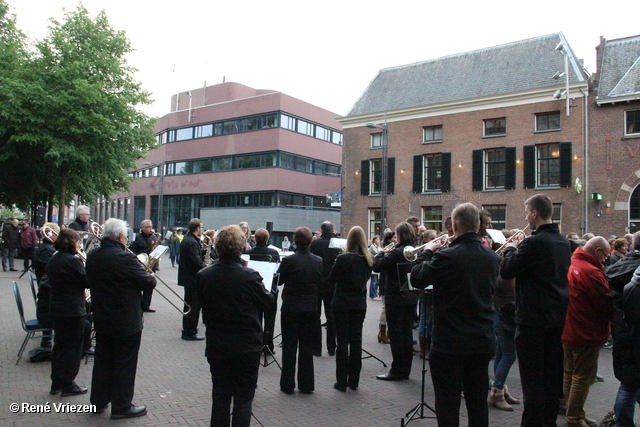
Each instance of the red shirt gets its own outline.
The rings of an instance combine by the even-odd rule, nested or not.
[[[596,258],[579,247],[574,253],[568,275],[570,297],[562,339],[563,344],[578,347],[600,346],[608,340],[610,331],[610,323],[612,319],[613,307],[612,296],[604,273]]]

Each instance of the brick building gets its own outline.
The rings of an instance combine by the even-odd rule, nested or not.
[[[380,232],[385,171],[387,191],[386,224],[391,227],[411,215],[421,218],[426,227],[441,230],[443,221],[459,201],[469,201],[492,212],[494,228],[522,228],[526,225],[523,201],[537,193],[546,193],[554,203],[554,221],[561,223],[562,231],[584,232],[587,195],[580,190],[585,178],[586,112],[588,77],[561,32],[550,35],[379,71],[347,115],[339,120],[344,130],[343,172],[345,177],[342,210],[342,233],[354,225],[361,225],[371,236]],[[388,168],[383,168],[385,125],[387,132]]]
[[[229,82],[180,93],[172,97],[170,113],[160,118],[156,126],[159,147],[149,152],[144,160],[138,162],[130,192],[113,195],[110,200],[100,200],[93,209],[92,217],[101,223],[109,217],[127,219],[135,230],[143,218],[150,218],[158,229],[185,228],[191,218],[197,217],[203,220],[205,228],[219,228],[225,225],[247,221],[252,229],[268,228],[273,236],[270,243],[277,244],[297,227],[303,225],[317,230],[322,221],[329,220],[340,225],[339,209],[329,206],[327,194],[340,192],[341,179],[342,133],[336,114],[273,90],[258,90],[236,83]]]
[[[593,94],[590,98],[589,119],[589,193],[602,195],[602,200],[589,200],[589,231],[605,236],[614,234],[620,237],[628,231],[640,231],[640,35],[613,40],[602,39],[597,49],[597,71],[593,77]]]

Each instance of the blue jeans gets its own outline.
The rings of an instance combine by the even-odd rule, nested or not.
[[[634,427],[634,411],[636,402],[640,403],[640,388],[623,383],[621,383],[617,394],[614,409],[616,420],[616,427]]]
[[[514,340],[515,331],[509,331],[505,330],[497,314],[496,314],[494,322],[494,328],[496,335],[496,349],[494,363],[494,374],[495,378],[494,385],[498,390],[503,390],[505,383],[511,367],[514,363],[516,359],[515,338]]]
[[[378,297],[378,285],[379,279],[377,274],[373,274],[371,275],[369,292],[369,298],[374,298]]]

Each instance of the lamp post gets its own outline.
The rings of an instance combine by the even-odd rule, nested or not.
[[[569,63],[568,52],[561,41],[554,49],[560,52],[564,55],[564,73],[560,74],[556,73],[554,76],[555,79],[564,76],[565,80],[565,91],[558,96],[557,99],[564,94],[566,97],[566,117],[570,116],[570,107],[569,84]]]
[[[388,181],[388,129],[386,117],[386,112],[384,115],[384,124],[367,123],[366,126],[370,128],[382,129],[382,154],[381,167],[382,171],[381,184],[381,227],[380,234],[382,234],[386,228],[387,224],[386,218],[387,214],[387,203]]]
[[[164,159],[161,163],[145,162],[142,164],[150,166],[155,166],[159,168],[159,179],[158,202],[158,218],[156,226],[162,235],[163,215],[163,190],[164,170],[165,164]]]

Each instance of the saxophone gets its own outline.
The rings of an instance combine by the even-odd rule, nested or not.
[[[203,259],[204,263],[208,266],[212,263],[211,253],[213,245],[213,241],[211,237],[206,234],[203,234],[201,238],[202,244],[206,246],[206,248],[205,253]]]

